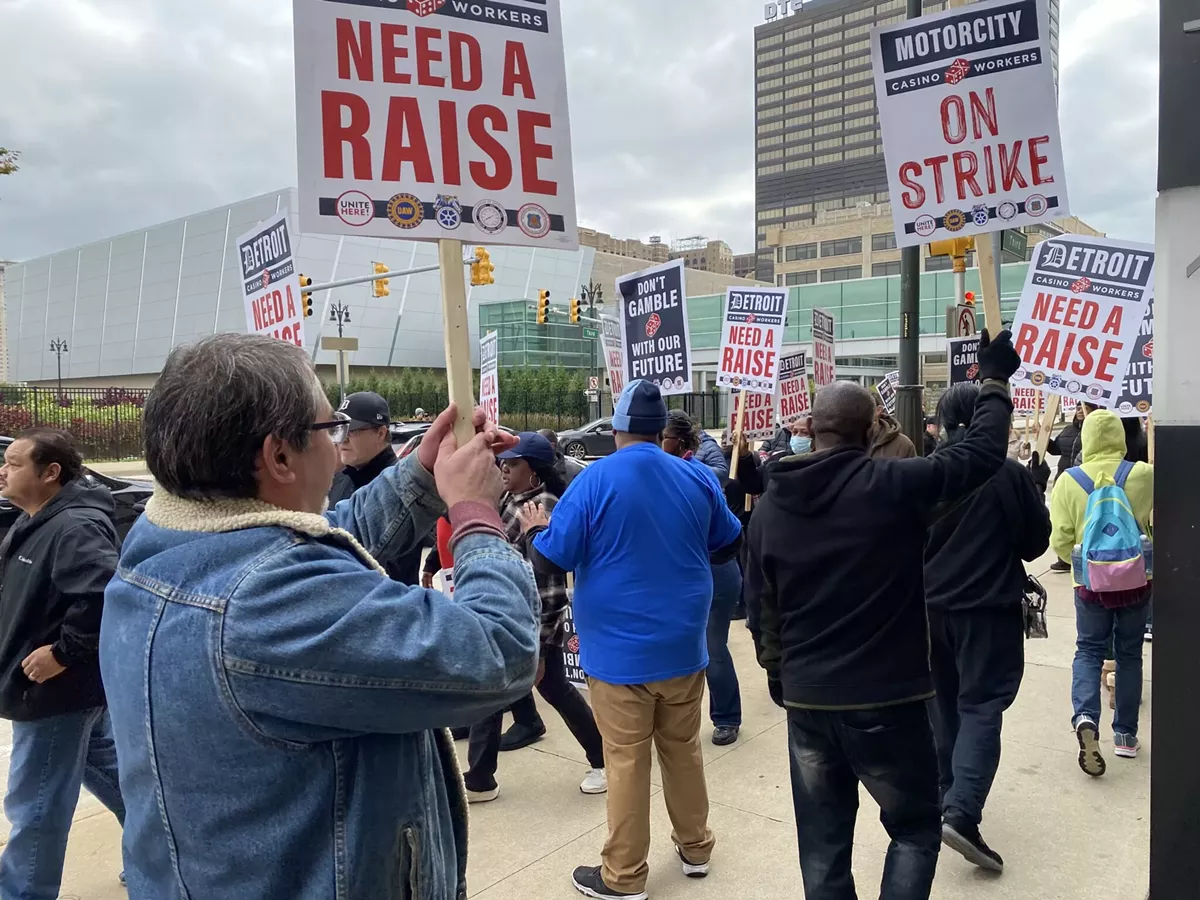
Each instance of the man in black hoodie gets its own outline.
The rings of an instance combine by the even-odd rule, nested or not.
[[[965,439],[930,458],[871,458],[868,454],[875,424],[875,405],[868,391],[847,381],[827,386],[817,394],[810,421],[815,453],[777,462],[750,525],[746,596],[760,664],[766,669],[771,697],[787,710],[794,805],[805,895],[811,900],[854,898],[851,857],[860,781],[881,806],[881,820],[892,839],[884,869],[882,896],[895,900],[927,900],[942,838],[934,739],[925,703],[933,694],[923,580],[925,524],[936,505],[967,494],[990,477],[1005,460],[1011,408],[1007,379],[1021,364],[1006,330],[991,343],[984,331],[979,357],[983,388]]]
[[[345,441],[338,447],[343,467],[335,476],[328,495],[330,507],[348,498],[358,489],[368,484],[398,461],[390,440],[390,410],[386,400],[375,392],[358,392],[347,396],[338,410],[351,418],[350,430]],[[419,584],[422,548],[418,546],[414,551],[383,566],[392,579],[404,584],[413,585]]]
[[[119,541],[111,517],[115,505],[107,489],[86,483],[81,457],[65,431],[39,427],[22,433],[6,450],[0,474],[0,494],[22,512],[0,544],[0,717],[12,720],[12,748],[4,810],[12,829],[0,859],[0,898],[57,898],[69,832],[82,783],[124,823],[124,809],[118,784],[117,761],[98,663],[98,644],[105,588],[115,572]]]

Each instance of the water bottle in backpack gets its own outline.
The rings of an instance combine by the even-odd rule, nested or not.
[[[1087,493],[1082,540],[1072,551],[1073,576],[1076,583],[1094,592],[1113,592],[1139,589],[1145,586],[1152,576],[1152,545],[1148,537],[1141,532],[1124,487],[1134,464],[1124,459],[1119,465],[1114,477],[1102,472],[1095,483],[1079,466],[1066,471]]]

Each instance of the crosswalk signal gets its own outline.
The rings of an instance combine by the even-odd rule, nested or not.
[[[310,287],[313,282],[312,278],[301,274],[298,279],[301,287],[301,297],[303,313],[304,317],[311,317],[313,314],[312,301],[312,293],[303,289]]]
[[[495,268],[490,259],[490,252],[484,247],[477,247],[475,251],[476,261],[471,264],[471,286],[482,286],[496,283],[493,274]]]
[[[379,278],[373,282],[372,296],[378,298],[386,297],[390,294],[389,285],[389,279],[385,278]],[[389,269],[387,265],[376,261],[374,264],[374,271],[376,275],[382,275],[388,273]]]
[[[569,320],[571,324],[578,324],[580,320],[580,302],[578,298],[571,298],[569,302]]]
[[[546,289],[540,289],[538,292],[537,307],[537,325],[546,324],[548,318],[550,297],[550,291]]]

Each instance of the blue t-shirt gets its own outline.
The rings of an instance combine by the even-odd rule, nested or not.
[[[692,674],[708,666],[705,631],[713,593],[709,554],[737,540],[741,525],[728,508],[719,482],[705,467],[671,456],[653,444],[639,442],[590,465],[573,480],[552,513],[550,525],[533,543],[544,558],[575,574],[574,619],[580,642],[581,666],[590,677],[613,684],[642,684]]]

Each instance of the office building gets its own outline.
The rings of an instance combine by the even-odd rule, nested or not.
[[[678,239],[672,244],[668,259],[683,259],[686,268],[730,276],[734,275],[734,255],[730,247],[722,240],[710,240],[702,235]]]
[[[735,254],[733,261],[733,273],[735,277],[744,278],[755,278],[757,271],[757,255],[754,251],[749,253]]]
[[[816,223],[819,212],[887,202],[888,190],[882,140],[874,97],[869,36],[872,27],[905,19],[906,0],[815,0],[794,13],[755,28],[756,112],[756,244],[758,280],[772,281],[775,251],[767,240],[769,228],[794,229]],[[1059,0],[1050,0],[1050,43],[1057,84]],[[923,0],[926,14],[947,9],[947,0]]]
[[[863,204],[855,208],[824,210],[816,214],[814,223],[793,227],[772,226],[767,229],[766,244],[774,253],[773,282],[779,286],[794,286],[893,275],[900,273],[900,252],[897,248],[890,204]],[[1023,258],[1004,252],[1001,263],[1030,260],[1033,246],[1044,239],[1068,232],[1096,236],[1103,234],[1076,217],[1024,226],[1028,248]],[[949,256],[928,256],[929,245],[921,245],[922,272],[949,270],[953,264]],[[975,265],[973,253],[968,255],[968,266]]]
[[[667,262],[669,258],[669,249],[659,236],[652,236],[645,243],[636,238],[626,239],[616,238],[609,234],[591,229],[580,227],[578,231],[580,246],[591,247],[599,251],[618,256],[644,260],[653,263]]]
[[[370,273],[374,262],[383,262],[394,272],[437,264],[437,243],[299,233],[295,213],[298,206],[295,188],[288,188],[154,226],[22,262],[5,264],[3,305],[11,350],[7,378],[15,382],[49,382],[56,377],[56,357],[48,348],[53,339],[65,340],[69,349],[62,357],[64,385],[86,387],[150,387],[172,348],[221,331],[245,332],[246,316],[235,242],[238,236],[283,208],[293,211],[290,222],[297,270],[320,284]],[[335,299],[349,307],[352,317],[343,334],[360,340],[349,364],[381,370],[406,367],[445,368],[439,272],[435,271],[409,276],[391,276],[388,297],[373,298],[370,282],[314,294],[315,316],[306,321],[306,342],[322,376],[331,377],[336,354],[318,349],[322,335],[337,334],[337,326],[328,324],[330,304]],[[564,308],[585,282],[596,281],[610,296],[615,278],[645,268],[647,261],[585,247],[575,251],[492,246],[495,284],[467,290],[471,314],[480,303],[501,300],[531,302],[541,288],[550,291],[553,306]],[[685,276],[690,294],[721,294],[731,284],[748,284],[748,280],[689,270]],[[478,331],[472,326],[470,346],[474,363],[478,364]]]

